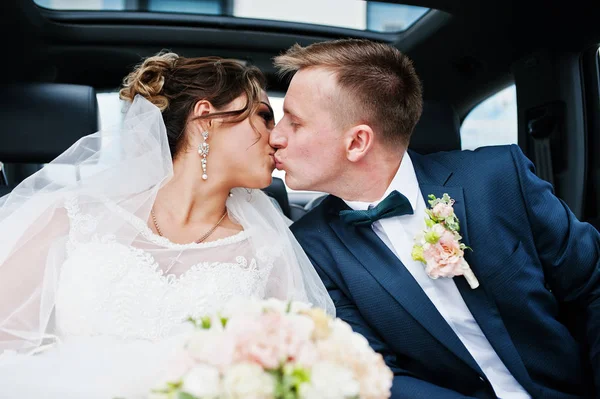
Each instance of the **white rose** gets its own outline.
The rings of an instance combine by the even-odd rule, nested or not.
[[[274,298],[269,298],[263,301],[262,300],[262,305],[263,309],[275,311],[279,313],[286,313],[288,306],[288,302],[284,301]]]
[[[435,232],[435,234],[441,237],[446,231],[445,227],[440,224],[435,224],[431,229],[431,231]]]
[[[349,324],[339,319],[335,319],[332,325],[332,331],[331,335],[328,339],[329,345],[335,345],[336,347],[345,348],[346,351],[350,351],[356,354],[368,353],[373,352],[366,338],[360,334],[353,331]]]
[[[321,360],[341,365],[351,371],[358,384],[361,397],[370,398],[388,398],[393,376],[392,372],[385,364],[381,355],[376,353],[369,345],[367,340],[361,335],[352,331],[348,324],[336,318],[333,324],[332,333],[327,340],[318,343],[318,350]]]
[[[359,377],[361,396],[366,398],[377,399],[389,398],[393,380],[393,373],[385,364],[382,357],[374,355],[369,359],[365,359],[365,367]]]
[[[342,399],[355,397],[359,395],[360,391],[359,383],[354,379],[352,371],[346,368],[330,362],[319,362],[313,366],[310,382],[302,385],[300,389],[300,397],[303,399]]]
[[[232,335],[219,329],[211,329],[209,330],[197,330],[188,340],[186,348],[190,356],[194,358],[197,362],[208,364],[217,367],[222,370],[227,367],[232,363],[235,349],[235,340]]]
[[[353,333],[353,331],[350,325],[342,320],[338,318],[337,318],[333,320],[332,325],[332,334],[339,335],[348,335]]]
[[[187,393],[203,399],[216,398],[220,395],[220,377],[219,372],[215,367],[199,364],[190,370],[183,379],[182,390]]]
[[[239,363],[231,367],[226,373],[223,380],[223,389],[225,394],[225,398],[230,399],[269,399],[274,397],[275,381],[273,377],[269,374],[265,373],[259,365],[251,363]]]
[[[234,318],[242,316],[249,316],[261,314],[263,311],[263,302],[255,298],[245,298],[236,296],[229,300],[220,313],[223,317],[230,318]]]

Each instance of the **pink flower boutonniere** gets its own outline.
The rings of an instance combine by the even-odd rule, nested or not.
[[[433,195],[428,196],[431,209],[426,209],[427,217],[425,218],[426,229],[415,237],[415,243],[412,250],[412,258],[425,264],[426,272],[433,280],[442,277],[452,278],[463,274],[472,289],[478,288],[479,283],[470,267],[464,258],[464,251],[471,248],[460,242],[462,238],[459,232],[459,222],[453,208],[454,200],[445,193],[441,198],[437,198]]]

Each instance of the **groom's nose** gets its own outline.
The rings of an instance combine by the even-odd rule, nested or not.
[[[287,137],[283,131],[282,125],[280,121],[271,132],[270,135],[269,142],[272,147],[278,149],[287,147]]]

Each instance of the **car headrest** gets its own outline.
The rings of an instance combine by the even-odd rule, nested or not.
[[[99,116],[95,89],[87,86],[49,83],[37,83],[33,84],[16,84],[0,87],[0,120],[2,124],[0,128],[0,161],[10,163],[46,163],[57,157],[80,138],[99,130]]]
[[[0,185],[0,198],[1,198],[6,195],[10,193],[11,189],[10,187],[2,185]]]
[[[457,114],[451,105],[440,102],[425,101],[423,107],[422,115],[413,132],[409,146],[409,148],[420,154],[425,154],[442,151],[461,150],[460,127],[460,121]]]
[[[287,191],[284,183],[282,179],[275,177],[273,177],[271,185],[263,189],[265,193],[276,200],[280,206],[285,216],[290,217],[291,215],[291,211]]]

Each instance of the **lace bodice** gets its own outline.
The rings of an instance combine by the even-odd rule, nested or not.
[[[277,254],[276,245],[270,248],[253,249],[246,231],[224,239],[206,243],[176,244],[163,237],[153,234],[144,221],[119,209],[117,204],[104,204],[101,211],[85,213],[81,210],[77,198],[67,200],[66,207],[71,226],[67,246],[67,257],[60,271],[56,296],[56,325],[59,336],[105,335],[156,340],[176,334],[182,326],[182,322],[190,316],[199,316],[216,310],[233,296],[250,297],[263,297],[270,272]],[[123,218],[119,238],[113,234],[101,234],[101,224],[108,218]]]

